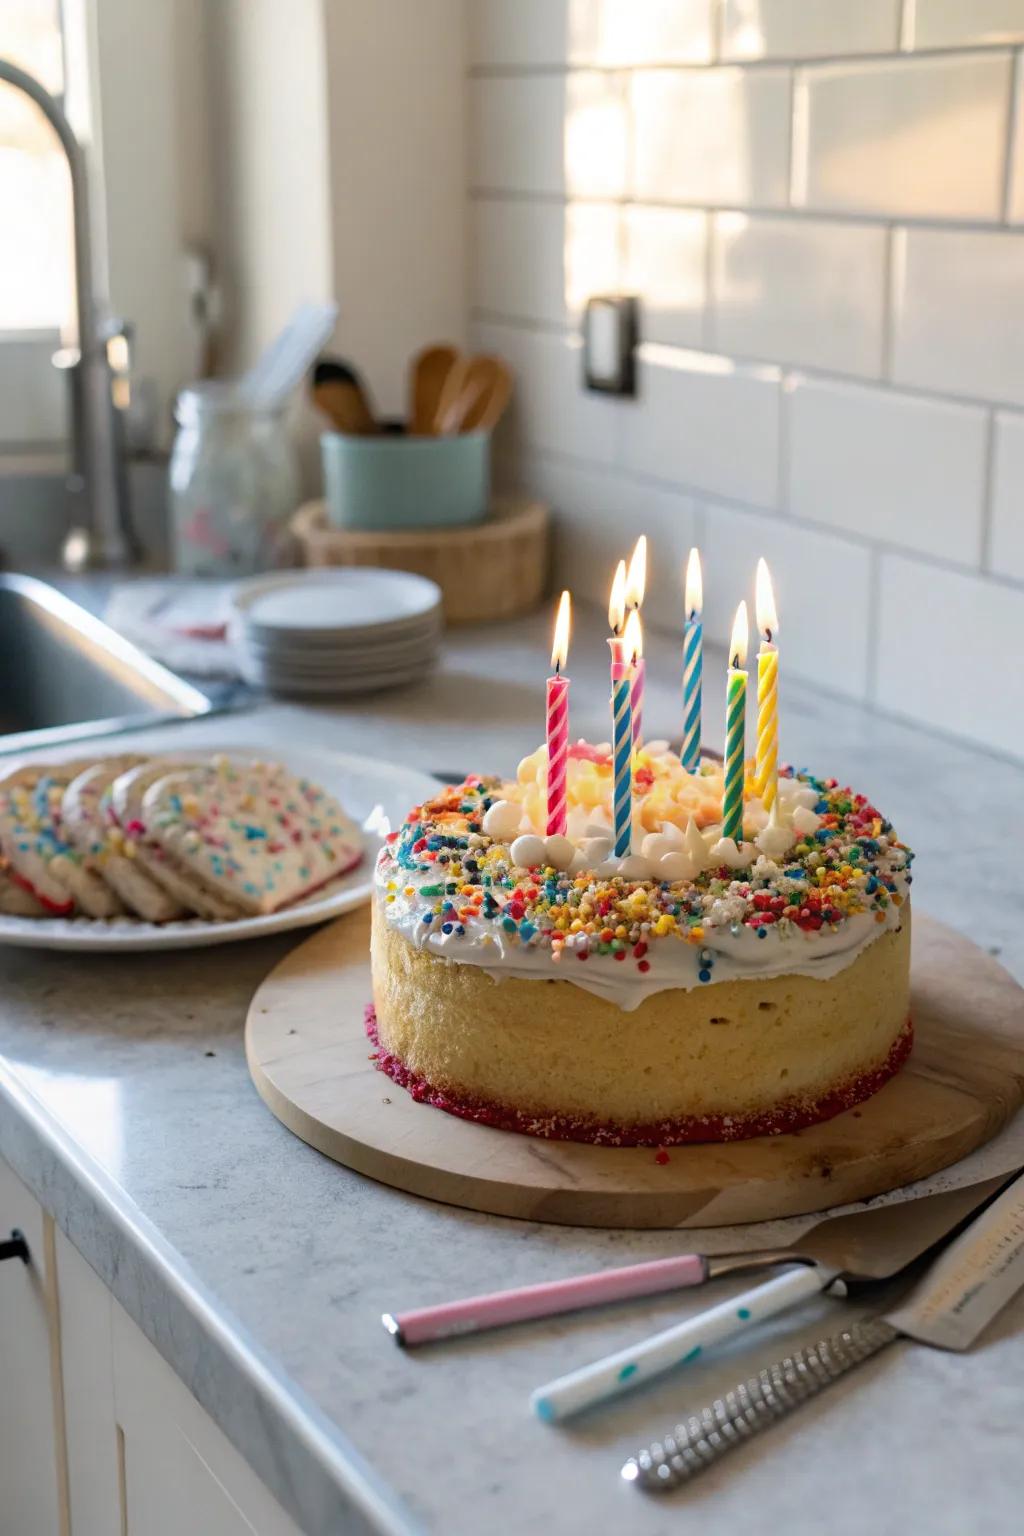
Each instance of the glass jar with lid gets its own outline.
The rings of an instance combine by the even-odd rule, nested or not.
[[[254,574],[283,563],[288,544],[287,523],[299,500],[299,479],[295,456],[286,432],[283,409],[268,409],[249,401],[236,383],[204,380],[180,392],[176,406],[177,431],[170,462],[172,541],[176,569],[183,574],[224,578]]]

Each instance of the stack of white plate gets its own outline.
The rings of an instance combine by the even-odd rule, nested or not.
[[[436,664],[443,625],[440,588],[418,575],[371,568],[343,568],[286,572],[242,582],[233,591],[229,634],[244,678],[253,685],[281,695],[327,697],[370,692],[413,682],[424,676]]]

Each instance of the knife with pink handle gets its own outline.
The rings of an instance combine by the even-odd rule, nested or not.
[[[819,1265],[865,1279],[885,1278],[897,1272],[955,1226],[1004,1181],[996,1179],[957,1190],[829,1219],[810,1228],[792,1247],[713,1256],[686,1254],[397,1313],[384,1313],[381,1321],[399,1344],[410,1347],[547,1316],[703,1284],[726,1275],[790,1264]]]
[[[792,1254],[781,1250],[770,1253],[748,1253],[711,1257],[694,1253],[454,1301],[396,1314],[384,1313],[381,1321],[399,1344],[409,1347],[566,1312],[703,1284],[714,1278],[743,1269],[755,1269],[792,1260]]]

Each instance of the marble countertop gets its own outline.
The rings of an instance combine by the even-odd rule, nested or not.
[[[824,1299],[676,1377],[556,1430],[532,1420],[525,1403],[533,1385],[697,1309],[693,1297],[671,1296],[411,1353],[400,1352],[379,1325],[380,1311],[682,1251],[680,1235],[558,1228],[485,1217],[386,1189],[328,1161],[286,1132],[258,1099],[245,1067],[242,1032],[248,998],[296,935],[190,954],[91,956],[0,949],[0,1149],[309,1536],[349,1529],[570,1536],[620,1530],[651,1536],[734,1528],[852,1536],[928,1531],[934,1536],[1004,1536],[1021,1528],[1020,1382],[1024,1377],[1024,1296],[1017,1298],[966,1357],[900,1344],[680,1495],[656,1502],[619,1482],[624,1455],[751,1370],[852,1314]],[[982,940],[1024,981],[1023,899],[1007,849],[1024,849],[1024,769],[788,680],[783,652],[782,741],[784,756],[867,790],[917,851],[914,905]],[[344,749],[442,771],[509,770],[539,739],[549,626],[544,618],[449,636],[441,670],[425,687],[327,708],[280,706],[168,728],[167,743],[293,742]],[[583,617],[573,648],[573,734],[607,735],[602,626]],[[678,732],[678,644],[649,637],[648,735]],[[721,665],[709,656],[709,741],[721,745],[715,683]]]

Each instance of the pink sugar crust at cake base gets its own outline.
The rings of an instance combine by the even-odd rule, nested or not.
[[[911,1053],[914,1027],[909,1017],[881,1066],[831,1090],[813,1103],[790,1102],[763,1113],[747,1116],[693,1117],[625,1127],[578,1118],[546,1114],[535,1115],[486,1101],[459,1098],[426,1082],[399,1059],[380,1046],[374,1007],[371,1003],[365,1008],[365,1031],[374,1049],[372,1058],[377,1068],[416,1100],[455,1116],[499,1129],[546,1139],[579,1142],[604,1146],[661,1148],[699,1142],[724,1142],[791,1133],[832,1118],[873,1096],[902,1066]]]

